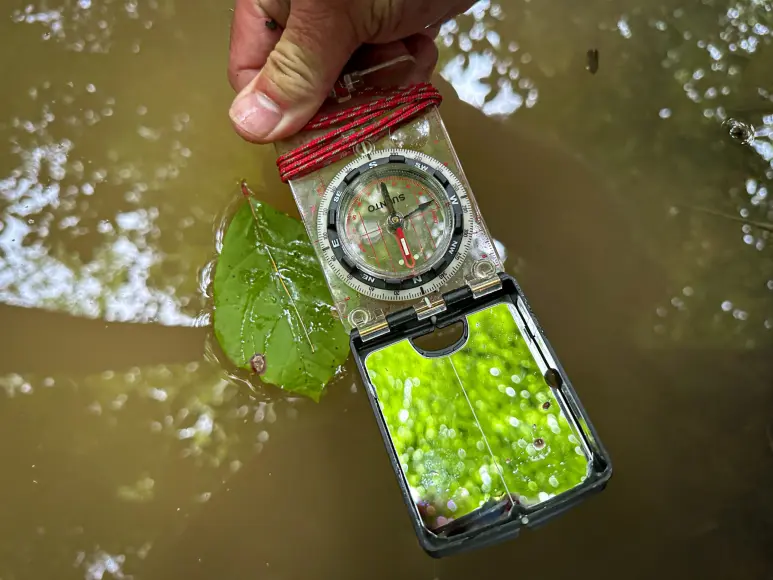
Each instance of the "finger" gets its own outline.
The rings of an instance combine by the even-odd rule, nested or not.
[[[247,140],[258,143],[267,143],[283,139],[299,131],[318,110],[333,87],[343,68],[359,44],[357,37],[346,15],[323,7],[316,0],[294,1],[287,24],[279,41],[271,52],[262,70],[238,95],[231,108],[230,115],[237,132]]]
[[[453,19],[459,15],[465,12],[475,4],[476,0],[460,0],[439,19],[427,26],[421,33],[433,39],[437,37],[443,24]]]
[[[269,54],[279,41],[282,33],[282,24],[286,22],[288,8],[285,2],[273,0],[260,2],[253,0],[236,0],[231,29],[228,75],[231,86],[238,92],[252,81],[265,64]],[[273,27],[272,22],[279,23]]]
[[[439,57],[439,52],[437,46],[432,38],[424,34],[417,34],[405,39],[406,48],[415,59],[415,64],[406,83],[417,83],[429,81],[437,65]]]
[[[366,80],[367,86],[380,87],[387,87],[400,86],[429,81],[438,61],[438,51],[434,42],[423,33],[414,35],[402,40],[376,45],[363,45],[346,67],[351,70],[360,70],[405,56],[412,56],[414,60],[396,64],[368,75]]]

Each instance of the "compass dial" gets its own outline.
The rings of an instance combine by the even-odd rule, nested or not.
[[[391,149],[361,157],[346,166],[329,185],[320,205],[318,216],[318,230],[325,259],[341,278],[361,293],[385,300],[404,300],[417,298],[440,287],[460,266],[473,240],[469,226],[470,202],[459,180],[443,165],[432,157],[412,151]]]

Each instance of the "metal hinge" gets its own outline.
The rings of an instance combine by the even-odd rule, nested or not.
[[[498,275],[495,274],[486,278],[467,282],[467,286],[472,290],[473,298],[477,299],[481,297],[492,293],[502,288],[502,282]]]
[[[364,341],[368,341],[388,333],[390,329],[389,325],[384,315],[380,314],[376,319],[365,324],[357,327],[361,338]]]
[[[416,313],[418,320],[424,320],[445,311],[447,308],[445,301],[439,294],[433,294],[424,297],[422,303],[414,306],[413,307]]]
[[[437,292],[424,297],[420,303],[390,315],[392,322],[398,327],[411,320],[425,320],[446,311],[448,307],[444,298]],[[358,330],[361,339],[366,342],[389,333],[391,329],[389,322],[384,314],[380,314],[373,320],[361,324],[351,321]],[[487,278],[466,282],[474,299],[488,295],[502,288],[501,280],[496,274]],[[415,319],[410,313],[411,308],[415,314]]]

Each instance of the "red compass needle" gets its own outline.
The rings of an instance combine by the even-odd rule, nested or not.
[[[416,263],[413,257],[407,244],[404,232],[402,227],[398,227],[395,232],[397,238],[400,251],[403,257],[405,264],[408,268],[414,268]]]

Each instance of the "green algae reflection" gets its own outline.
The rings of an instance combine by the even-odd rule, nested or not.
[[[576,432],[561,411],[558,402],[544,380],[515,321],[511,306],[501,304],[468,316],[469,337],[464,346],[451,356],[428,358],[418,353],[407,339],[368,355],[366,366],[412,494],[427,527],[432,530],[473,511],[488,501],[506,496],[508,492],[523,505],[534,505],[577,486],[587,477],[588,461]]]

